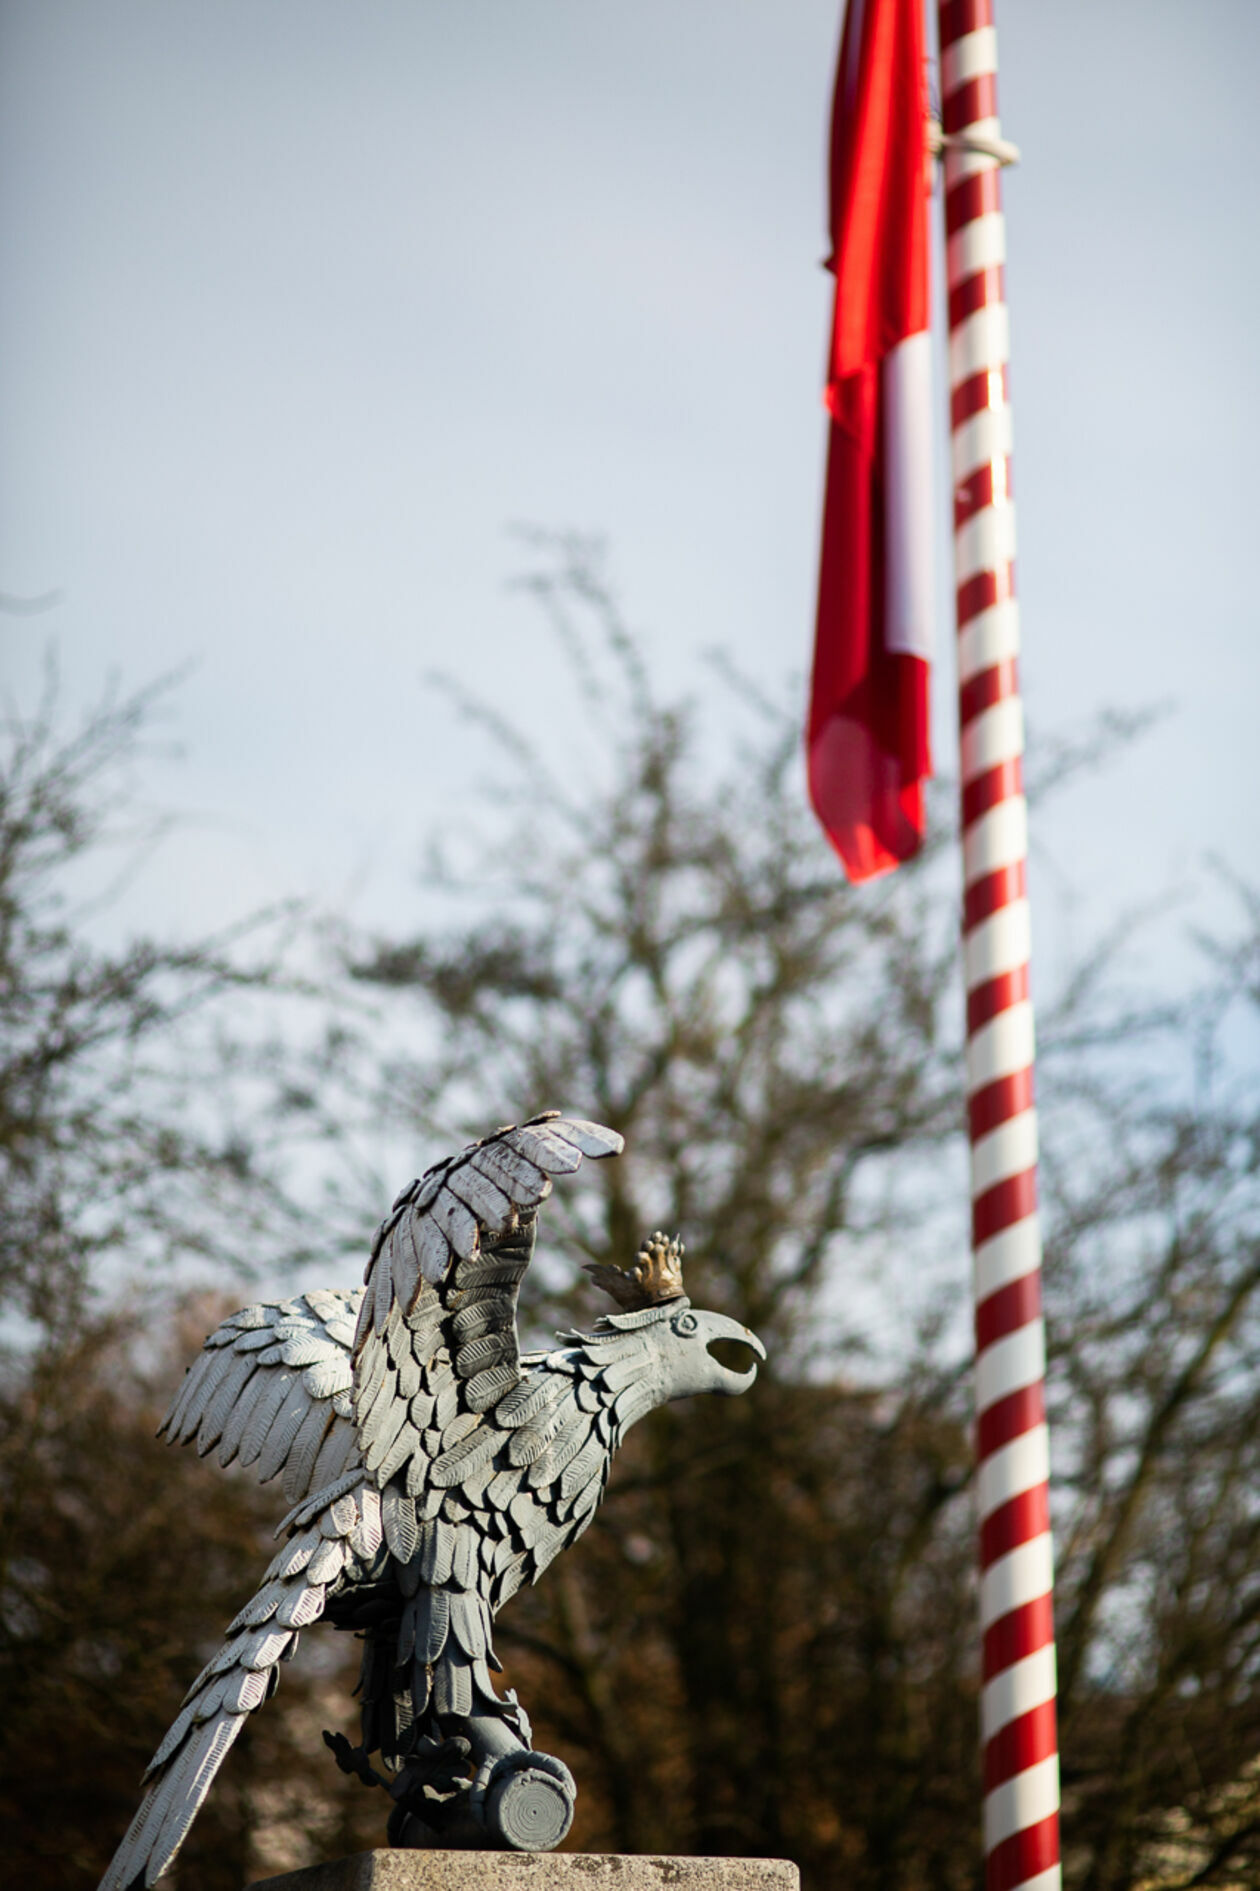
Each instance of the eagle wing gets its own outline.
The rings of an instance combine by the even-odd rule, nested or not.
[[[576,1171],[584,1155],[596,1158],[618,1153],[624,1144],[615,1131],[550,1112],[518,1126],[507,1126],[432,1168],[400,1196],[372,1246],[355,1342],[353,1412],[362,1463],[382,1491],[406,1467],[406,1496],[429,1499],[434,1517],[447,1489],[470,1490],[489,1479],[503,1428],[485,1419],[523,1377],[516,1323],[518,1292],[533,1250],[537,1209],[551,1191],[551,1176]]]
[[[205,1340],[201,1354],[186,1375],[160,1427],[169,1442],[194,1443],[203,1457],[216,1448],[219,1462],[254,1466],[263,1483],[280,1474],[286,1498],[295,1505],[336,1480],[359,1463],[351,1395],[353,1381],[352,1344],[363,1290],[315,1290],[285,1302],[252,1305],[229,1317]]]
[[[99,1887],[99,1891],[128,1891],[152,1885],[170,1865],[208,1792],[221,1763],[249,1717],[275,1690],[280,1662],[293,1658],[300,1629],[310,1626],[323,1614],[328,1591],[346,1572],[376,1555],[382,1536],[380,1497],[360,1473],[352,1488],[326,1503],[321,1494],[296,1515],[287,1541],[271,1563],[256,1594],[230,1625],[226,1642],[190,1687],[179,1713],[146,1770],[144,1798]]]

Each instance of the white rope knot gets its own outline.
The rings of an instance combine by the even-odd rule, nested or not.
[[[1021,160],[1018,145],[1001,137],[970,129],[954,133],[945,133],[939,121],[931,118],[928,125],[928,148],[933,155],[938,157],[948,150],[959,150],[971,152],[989,157],[1002,167],[1018,164]]]

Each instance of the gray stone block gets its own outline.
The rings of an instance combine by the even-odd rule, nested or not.
[[[367,1852],[254,1883],[246,1891],[799,1891],[799,1869],[788,1861],[739,1858],[714,1858],[394,1849]]]

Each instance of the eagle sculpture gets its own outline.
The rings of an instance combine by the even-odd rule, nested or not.
[[[758,1339],[731,1318],[692,1309],[683,1291],[680,1243],[652,1235],[631,1269],[588,1268],[621,1308],[547,1353],[520,1353],[516,1328],[517,1294],[534,1248],[537,1212],[557,1176],[623,1148],[616,1132],[551,1112],[500,1130],[431,1168],[399,1196],[374,1241],[362,1291],[311,1291],[285,1303],[253,1305],[227,1319],[206,1341],[161,1426],[166,1436],[280,1479],[292,1507],[277,1532],[285,1541],[217,1653],[196,1681],[146,1772],[147,1793],[103,1880],[100,1891],[137,1891],[168,1869],[246,1717],[270,1697],[303,1629],[322,1619],[363,1637],[361,1748],[325,1734],[343,1769],[386,1787],[393,1801],[388,1834],[393,1843],[549,1850],[570,1826],[576,1788],[561,1761],[532,1749],[529,1722],[513,1691],[496,1691],[492,1623],[500,1607],[586,1529],[604,1493],[612,1455],[631,1424],[661,1403],[695,1393],[741,1394],[757,1375],[721,1364],[711,1344],[735,1339],[764,1360]]]

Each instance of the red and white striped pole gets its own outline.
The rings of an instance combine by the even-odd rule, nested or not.
[[[964,948],[976,1342],[976,1386],[983,1662],[984,1843],[987,1891],[1056,1891],[1060,1884],[1055,1661],[1036,1168],[1033,1017],[1029,993],[1030,928],[1026,886],[1027,823],[1022,781],[1023,727],[1017,668],[1019,637],[1014,585],[1014,520],[1010,474],[1009,335],[1005,288],[993,0],[940,0],[938,11],[945,189],[964,875]]]

